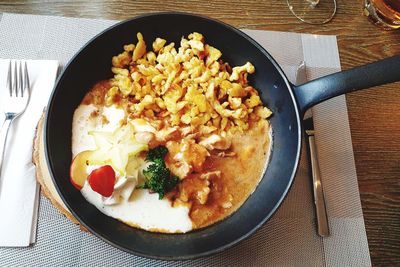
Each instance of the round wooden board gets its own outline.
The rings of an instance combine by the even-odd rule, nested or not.
[[[36,176],[37,180],[41,186],[42,193],[46,196],[57,209],[71,221],[76,224],[80,226],[81,229],[87,231],[71,213],[65,205],[58,193],[55,187],[47,166],[45,155],[43,135],[44,121],[44,113],[38,123],[36,131],[33,148],[33,162],[36,166]]]

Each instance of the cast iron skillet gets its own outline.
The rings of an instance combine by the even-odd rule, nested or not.
[[[74,216],[88,229],[97,236],[116,247],[140,256],[161,259],[188,259],[212,254],[228,248],[249,236],[272,216],[287,194],[292,182],[298,165],[301,146],[302,126],[302,116],[306,109],[326,99],[351,91],[400,80],[400,56],[390,58],[358,68],[324,77],[296,87],[291,84],[276,62],[259,44],[242,32],[226,24],[207,18],[190,14],[178,13],[161,13],[141,16],[115,25],[96,36],[83,47],[72,59],[59,77],[49,103],[46,117],[45,134],[46,156],[52,178],[61,197]],[[152,233],[132,228],[103,214],[85,200],[69,181],[69,167],[71,163],[71,133],[72,115],[87,91],[95,82],[111,77],[111,58],[120,52],[124,44],[136,42],[136,33],[141,31],[149,48],[156,37],[161,37],[178,45],[182,36],[186,36],[193,31],[202,33],[208,43],[222,51],[224,60],[232,65],[241,65],[248,61],[254,64],[257,72],[249,79],[252,85],[259,89],[262,100],[274,113],[271,122],[273,130],[273,152],[263,178],[255,191],[237,212],[223,221],[202,229],[184,234],[166,234]]]

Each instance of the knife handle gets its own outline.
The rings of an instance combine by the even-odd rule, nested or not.
[[[325,201],[322,187],[320,173],[316,148],[315,142],[314,131],[306,131],[308,137],[311,162],[311,168],[313,184],[314,204],[315,202],[316,211],[318,234],[323,237],[329,236],[329,227],[327,215],[326,210]]]

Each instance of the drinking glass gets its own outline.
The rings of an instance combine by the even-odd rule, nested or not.
[[[336,13],[337,5],[335,0],[287,0],[287,3],[290,10],[298,19],[306,23],[311,24],[323,24],[329,22],[333,18]]]
[[[386,29],[400,29],[400,0],[364,0],[364,13],[373,23]]]

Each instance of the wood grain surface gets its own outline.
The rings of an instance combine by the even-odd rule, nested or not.
[[[119,1],[111,0],[59,1],[9,1],[1,0],[0,5],[0,12],[24,13],[106,19],[124,19],[149,12],[166,11],[181,11],[192,12],[216,18],[240,28],[244,28],[337,35],[342,68],[346,69],[387,57],[400,54],[400,31],[385,31],[372,25],[362,14],[362,1],[337,0],[338,4],[337,14],[330,23],[323,25],[310,25],[302,23],[291,14],[286,4],[286,0],[243,1],[201,1],[197,0],[185,1],[170,0],[166,1]],[[374,266],[400,266],[400,83],[396,83],[347,94],[348,109],[360,191],[371,257]]]

